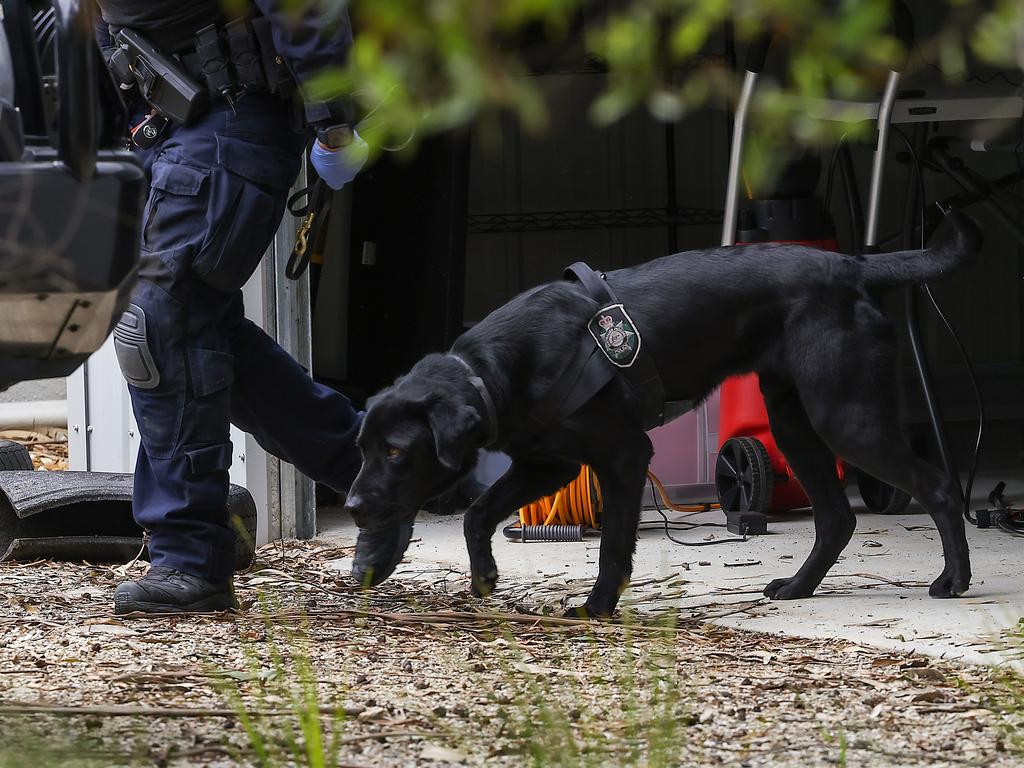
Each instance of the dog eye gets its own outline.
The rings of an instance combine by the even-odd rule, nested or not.
[[[387,450],[387,458],[392,459],[398,458],[402,452],[399,448],[393,446],[389,446]]]

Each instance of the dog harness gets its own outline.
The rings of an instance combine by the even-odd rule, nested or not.
[[[577,262],[565,270],[565,279],[579,283],[586,294],[596,305],[571,362],[563,374],[535,408],[530,418],[535,430],[540,431],[575,412],[591,399],[617,375],[622,375],[633,389],[641,404],[644,430],[662,425],[665,420],[665,391],[653,357],[644,342],[640,331],[608,283],[605,274],[596,272],[584,262]]]

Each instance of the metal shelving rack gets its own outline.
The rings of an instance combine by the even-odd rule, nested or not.
[[[715,209],[684,207],[677,205],[677,189],[675,129],[671,122],[665,125],[665,180],[666,202],[664,207],[624,209],[592,209],[586,210],[484,213],[467,216],[467,235],[565,231],[608,230],[639,228],[666,228],[670,253],[678,250],[677,227],[684,226],[722,225],[723,211]],[[526,71],[529,78],[559,75],[595,75],[608,73],[607,66],[600,59],[588,54],[577,60],[557,60],[540,65],[535,63]],[[718,64],[733,65],[735,55],[731,33],[727,33],[725,53],[696,53],[686,65],[685,69],[697,69]]]
[[[717,225],[722,222],[722,211],[714,209],[675,207],[669,208],[608,209],[513,213],[482,214],[468,216],[467,228],[468,234],[482,234],[615,229],[630,228]]]

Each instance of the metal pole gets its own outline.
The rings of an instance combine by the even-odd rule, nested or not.
[[[746,122],[752,97],[759,73],[747,70],[745,74],[735,115],[730,157],[725,205],[723,217],[722,246],[734,246],[738,213],[739,191],[741,172],[742,153],[746,130]]]
[[[865,251],[871,253],[877,246],[880,205],[891,116],[900,78],[900,72],[890,71],[879,108],[877,123],[877,140],[872,165],[872,173],[870,182],[868,211],[864,242]]]

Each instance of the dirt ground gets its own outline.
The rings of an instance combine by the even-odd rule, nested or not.
[[[471,600],[462,573],[432,572],[403,577],[367,594],[325,563],[352,553],[314,540],[262,548],[256,566],[236,579],[242,610],[238,615],[117,619],[110,614],[110,591],[126,575],[140,575],[145,568],[46,563],[0,565],[0,765],[316,765],[373,766],[440,765],[1021,766],[1024,759],[1018,728],[1024,718],[1020,678],[986,666],[967,666],[834,640],[808,640],[748,633],[703,623],[722,608],[712,603],[682,615],[626,615],[620,623],[587,623],[548,616],[560,607],[532,585],[504,583],[500,599]],[[684,575],[633,586],[633,596],[652,590],[686,589]],[[583,585],[565,584],[561,593],[582,591]]]

